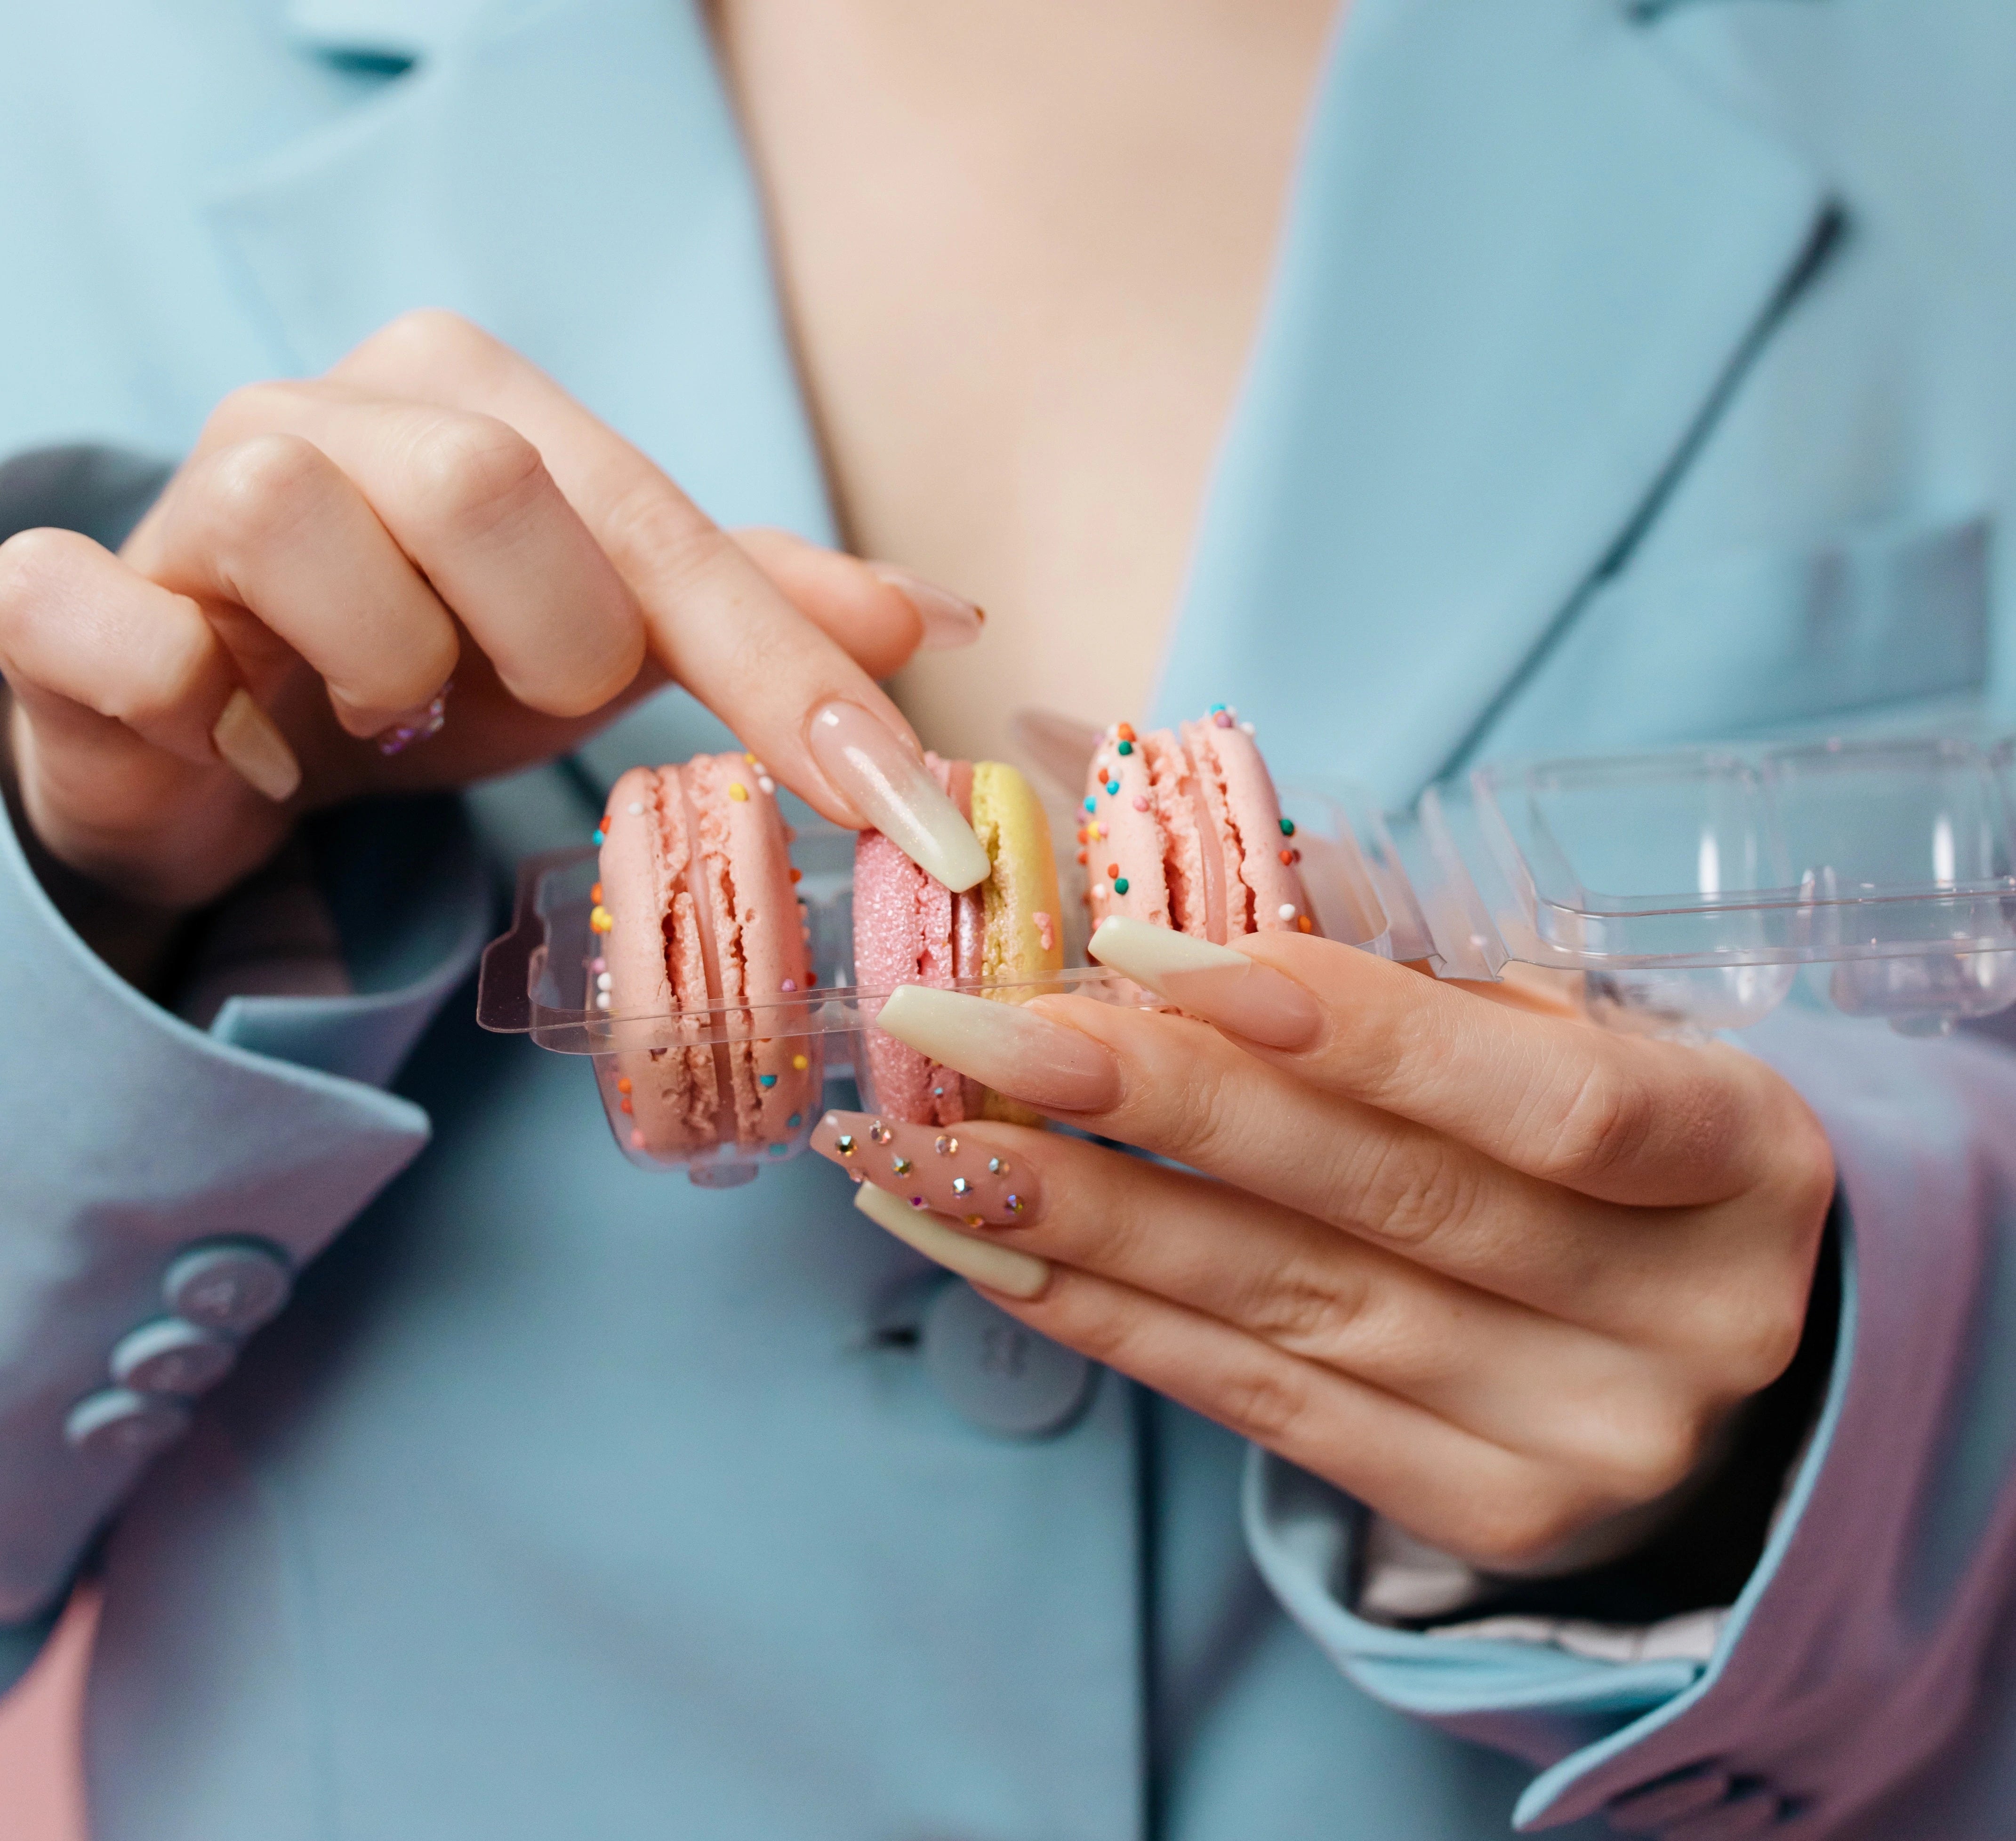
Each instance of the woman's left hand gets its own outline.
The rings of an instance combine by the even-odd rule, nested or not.
[[[1103,962],[1182,1005],[1182,1017],[1060,996],[1017,1006],[906,986],[884,1005],[880,1027],[936,1059],[1066,1122],[1175,1161],[1178,1170],[1066,1137],[992,1123],[937,1130],[830,1114],[815,1144],[898,1200],[861,1196],[866,1210],[967,1276],[1031,1327],[1144,1382],[1334,1483],[1428,1543],[1495,1573],[1542,1572],[1617,1552],[1698,1472],[1740,1406],[1784,1370],[1798,1343],[1835,1172],[1823,1131],[1794,1090],[1741,1051],[1612,1034],[1507,987],[1457,987],[1319,938],[1267,933],[1220,948],[1135,922],[1107,923],[1096,944]]]

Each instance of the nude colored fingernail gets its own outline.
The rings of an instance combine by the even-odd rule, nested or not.
[[[914,1124],[864,1113],[833,1111],[826,1113],[812,1135],[811,1147],[857,1178],[887,1190],[913,1209],[936,1210],[973,1228],[1021,1225],[1033,1218],[1037,1195],[1031,1170],[1018,1167],[1024,1160],[978,1141],[960,1127]]]
[[[954,892],[972,888],[987,877],[992,868],[985,850],[957,807],[939,786],[927,766],[884,722],[858,704],[836,700],[814,712],[807,735],[809,750],[823,775],[866,822],[880,830],[929,874]]]
[[[961,1232],[937,1214],[911,1208],[905,1201],[872,1184],[863,1181],[855,1191],[855,1207],[884,1229],[945,1268],[975,1283],[1022,1299],[1037,1297],[1047,1285],[1051,1272],[1049,1263],[1038,1257]]]
[[[1315,996],[1298,981],[1228,947],[1132,919],[1114,916],[1104,920],[1089,942],[1090,956],[1176,1003],[1185,1011],[1233,1034],[1269,1047],[1287,1050],[1304,1047],[1314,1039],[1321,1025],[1321,1011]]]
[[[253,788],[275,804],[285,802],[299,789],[302,776],[299,762],[285,737],[246,689],[240,687],[232,693],[211,730],[211,739],[219,756]]]
[[[927,1055],[1006,1095],[1039,1107],[1068,1112],[1095,1112],[1109,1109],[1120,1099],[1118,1066],[1110,1052],[1092,1037],[1022,1006],[936,987],[905,984],[891,994],[873,1019],[878,1027]]]
[[[923,626],[920,650],[957,649],[976,642],[981,635],[986,616],[979,606],[891,563],[869,563],[869,572],[904,595],[917,613]]]

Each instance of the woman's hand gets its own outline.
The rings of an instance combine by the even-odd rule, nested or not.
[[[1798,1343],[1834,1170],[1813,1114],[1782,1079],[1740,1051],[1611,1034],[1515,991],[1452,986],[1319,938],[1267,933],[1222,949],[1135,922],[1107,922],[1094,947],[1104,962],[1181,1003],[1186,1018],[1052,996],[1022,1008],[909,986],[887,1001],[880,1024],[913,1048],[1064,1120],[1182,1163],[1176,1170],[1077,1140],[1004,1125],[959,1126],[944,1154],[932,1130],[902,1127],[884,1144],[854,1115],[832,1115],[815,1141],[893,1197],[858,1197],[869,1213],[988,1289],[1004,1310],[1322,1475],[1429,1543],[1497,1573],[1539,1572],[1611,1557],[1697,1472],[1739,1405],[1783,1372]]]
[[[779,532],[722,533],[657,469],[524,360],[463,320],[430,311],[395,321],[319,379],[256,385],[225,400],[165,493],[117,557],[72,533],[31,531],[0,547],[0,670],[13,695],[10,742],[23,806],[44,844],[62,861],[126,895],[172,909],[202,904],[265,859],[301,811],[374,790],[457,784],[554,757],[670,677],[715,710],[782,780],[841,823],[883,822],[875,775],[811,733],[814,713],[837,703],[888,757],[879,780],[923,801],[922,829],[949,829],[920,764],[909,728],[875,685],[923,643],[976,635],[977,610],[897,572],[823,551]],[[387,755],[373,738],[416,725],[452,677],[445,732],[422,746]]]

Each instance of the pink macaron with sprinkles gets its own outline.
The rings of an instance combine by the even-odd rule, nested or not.
[[[1299,868],[1301,852],[1252,732],[1228,706],[1215,705],[1201,719],[1142,733],[1125,722],[1103,732],[1093,753],[1078,837],[1092,926],[1117,915],[1220,943],[1252,933],[1280,930],[1320,933]]]
[[[592,968],[599,1008],[613,1021],[668,1019],[685,1043],[622,1051],[614,1058],[617,1113],[632,1151],[667,1161],[689,1161],[711,1151],[781,1155],[801,1140],[818,1109],[819,1058],[808,1035],[736,1039],[736,1033],[787,1018],[811,983],[808,948],[775,783],[751,755],[701,755],[683,765],[631,768],[614,785],[599,831],[599,877],[591,922],[601,953]],[[725,1022],[730,1040],[705,1041],[700,1012]]]
[[[855,983],[864,994],[885,994],[905,983],[976,989],[1013,1002],[1034,993],[1063,965],[1058,883],[1049,829],[1039,800],[1024,775],[1006,763],[949,760],[930,753],[925,758],[940,786],[971,825],[990,863],[988,876],[970,890],[954,893],[923,870],[879,831],[865,830],[856,838],[852,914]],[[910,1124],[951,1125],[981,1117],[1040,1124],[1039,1115],[925,1056],[869,1023],[863,1030],[860,1064],[865,1097],[878,1113]]]

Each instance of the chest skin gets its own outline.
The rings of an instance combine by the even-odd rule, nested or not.
[[[979,599],[991,617],[983,645],[916,663],[900,681],[902,700],[932,746],[967,755],[1003,752],[1012,710],[1033,703],[1100,721],[1144,709],[1211,466],[1259,314],[1298,141],[1335,5],[1316,0],[1254,8],[1223,0],[1082,8],[1057,0],[1003,11],[867,0],[807,12],[765,0],[718,0],[715,29],[764,188],[790,327],[849,547],[902,562]]]

